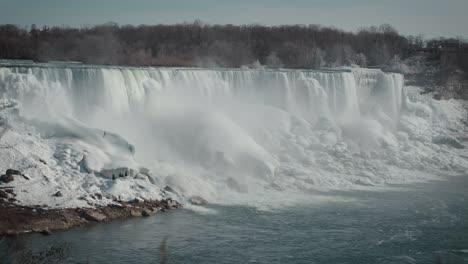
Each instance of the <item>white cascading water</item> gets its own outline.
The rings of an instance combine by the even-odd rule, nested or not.
[[[78,120],[88,126],[106,130],[120,135],[136,147],[136,163],[148,167],[159,181],[186,195],[199,195],[213,201],[227,201],[232,194],[242,196],[281,191],[304,191],[320,189],[345,189],[404,182],[419,178],[418,171],[430,169],[437,170],[448,161],[421,153],[425,148],[414,133],[419,119],[410,119],[409,114],[430,122],[403,91],[403,75],[378,70],[352,69],[332,71],[260,70],[89,67],[89,66],[9,65],[0,69],[0,92],[2,97],[15,99],[21,102],[23,115],[31,119],[45,119],[51,122],[60,117]],[[456,165],[451,170],[464,170],[464,160],[455,160]],[[427,137],[435,136],[431,129]],[[121,164],[130,167],[135,164]]]

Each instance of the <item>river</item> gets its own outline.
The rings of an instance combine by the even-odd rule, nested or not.
[[[165,252],[168,263],[468,263],[468,176],[448,177],[444,180],[393,187],[387,191],[333,192],[310,195],[311,202],[282,208],[263,209],[254,207],[210,205],[201,210],[184,209],[171,211],[152,217],[117,221],[106,224],[97,224],[46,236],[36,234],[23,237],[23,241],[29,249],[39,250],[54,245],[64,245],[70,249],[66,263],[160,263],[161,253]],[[3,242],[3,247],[15,241],[8,240]],[[166,239],[165,251],[160,249]],[[316,198],[322,202],[313,202]]]

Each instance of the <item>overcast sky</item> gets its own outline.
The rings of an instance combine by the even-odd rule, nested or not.
[[[416,35],[421,33],[426,37],[449,36],[462,36],[468,39],[468,0],[0,0],[0,24],[9,23],[23,25],[38,24],[79,26],[103,23],[111,21],[121,24],[148,24],[189,22],[199,19],[207,23],[234,24],[245,24],[258,23],[267,25],[290,24],[319,24],[354,31],[360,27],[388,23],[392,24],[402,33]]]

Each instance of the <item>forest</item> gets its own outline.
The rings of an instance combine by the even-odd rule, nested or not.
[[[27,28],[9,24],[0,26],[0,59],[12,59],[33,60],[38,62],[59,61],[74,61],[90,64],[156,66],[204,67],[234,67],[262,65],[273,67],[314,69],[350,65],[365,67],[381,67],[397,63],[433,42],[426,41],[420,36],[402,36],[395,28],[388,24],[363,28],[355,32],[347,32],[339,29],[314,25],[288,25],[278,26],[248,25],[209,25],[197,20],[196,22],[171,25],[142,25],[138,26],[128,25],[121,26],[112,22],[96,26],[76,28],[63,26],[58,28],[45,26],[38,28],[35,24]],[[444,59],[444,64],[467,70],[467,56],[452,55],[453,59],[448,60]]]
[[[198,21],[190,23],[172,25],[136,26],[128,25],[122,26],[112,23],[82,28],[60,27],[46,27],[38,28],[33,24],[29,29],[11,25],[0,25],[0,59],[22,59],[38,61],[75,61],[92,64],[137,65],[165,66],[238,67],[258,61],[261,65],[292,68],[318,68],[326,66],[357,65],[361,66],[386,64],[395,56],[403,56],[404,51],[410,42],[389,25],[365,28],[353,33],[317,25],[268,26],[256,25],[206,25]]]

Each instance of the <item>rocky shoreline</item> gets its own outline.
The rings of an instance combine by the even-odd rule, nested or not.
[[[53,231],[66,230],[92,223],[101,222],[107,222],[116,219],[121,219],[133,217],[147,217],[171,209],[179,208],[181,205],[176,201],[169,198],[161,200],[147,201],[137,199],[131,202],[118,202],[105,206],[100,206],[93,208],[63,208],[65,209],[45,208],[42,206],[23,206],[16,203],[13,199],[8,199],[0,198],[0,237],[5,236],[16,236],[28,233],[40,233],[46,235],[50,235]],[[5,190],[0,190],[0,195],[5,194]]]

